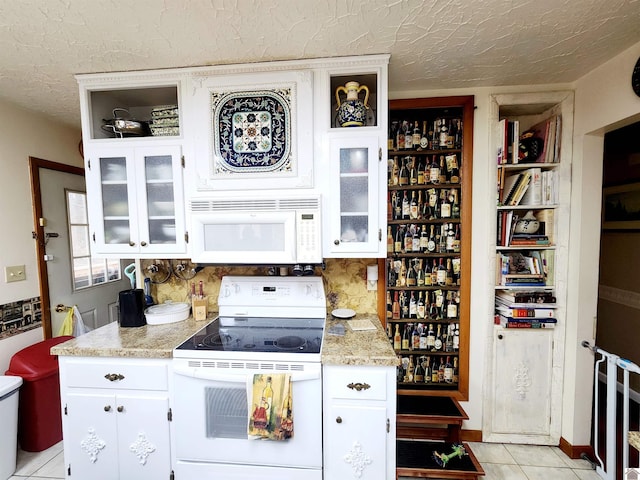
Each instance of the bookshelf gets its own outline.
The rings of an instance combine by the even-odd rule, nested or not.
[[[495,309],[490,320],[492,324],[488,355],[485,395],[487,399],[487,414],[483,419],[483,441],[556,445],[560,440],[562,391],[568,258],[571,151],[573,119],[573,92],[541,92],[537,93],[492,95],[490,116],[492,139],[490,150],[495,156],[495,236],[492,243],[495,255],[494,290]]]

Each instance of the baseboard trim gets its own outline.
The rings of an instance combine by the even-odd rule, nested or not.
[[[560,439],[559,447],[564,454],[573,459],[578,459],[583,458],[583,454],[584,455],[591,459],[595,458],[593,447],[589,445],[572,445],[565,439],[562,436]]]

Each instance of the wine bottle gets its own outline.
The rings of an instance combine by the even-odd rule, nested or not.
[[[459,183],[459,170],[457,158],[457,154],[451,154],[446,156],[446,165],[449,178],[451,183]]]
[[[445,342],[445,351],[448,352],[453,352],[453,334],[455,326],[452,322],[451,324],[448,325],[446,337]]]
[[[402,253],[403,251],[403,243],[404,237],[403,233],[404,225],[398,225],[396,232],[394,244],[394,252],[397,253]]]
[[[420,250],[420,239],[419,232],[416,224],[413,229],[412,244],[412,252],[416,253],[421,251]]]
[[[415,371],[414,375],[414,379],[413,379],[415,383],[424,383],[424,369],[421,361],[419,357],[416,363]]]
[[[416,300],[414,292],[412,291],[410,296],[409,305],[409,318],[416,319],[417,317],[417,300]],[[415,344],[414,340],[413,335],[414,337],[415,329],[412,333],[412,344]]]
[[[417,210],[417,219],[423,219],[422,215],[424,207],[423,197],[422,192],[423,194],[422,190],[418,190]]]
[[[451,150],[454,146],[454,138],[455,134],[454,127],[452,120],[447,120],[447,129],[446,144],[446,148]]]
[[[416,198],[416,192],[414,189],[411,193],[411,198],[409,208],[409,213],[410,219],[418,219],[419,213],[418,206],[418,202]]]
[[[439,264],[437,270],[436,279],[437,277],[436,283],[441,286],[445,286],[446,284],[446,276],[447,272],[443,262],[443,258],[439,258]]]
[[[431,383],[439,383],[439,379],[438,375],[439,369],[438,358],[434,356],[434,359],[431,370],[432,373],[431,378]]]
[[[413,134],[411,126],[409,122],[405,121],[406,122],[403,122],[405,129],[404,134],[405,132],[405,136],[404,138],[405,142],[404,147],[405,149],[409,150],[412,148],[413,142]]]
[[[409,302],[405,292],[403,290],[400,295],[401,300],[400,304],[401,312],[401,318],[408,318],[409,316]]]
[[[441,321],[444,317],[444,295],[442,291],[443,290],[438,290],[434,292],[435,302],[435,312],[436,318]]]
[[[455,233],[452,223],[448,223],[450,224],[447,224],[446,235],[446,252],[451,253],[454,251]]]
[[[425,368],[424,378],[424,382],[426,383],[430,383],[431,381],[431,370],[430,361],[431,359],[429,355],[428,357],[427,355],[424,370]]]
[[[401,343],[402,350],[409,350],[410,338],[409,326],[410,325],[406,324],[404,330]]]
[[[426,253],[428,251],[427,246],[428,248],[428,241],[429,239],[426,228],[426,224],[421,226],[420,241],[420,250],[422,253]]]
[[[450,199],[452,206],[451,208],[452,218],[460,218],[460,207],[458,197],[458,190],[456,189],[452,189]]]
[[[391,291],[387,290],[386,295],[386,316],[387,320],[392,318],[393,307],[393,303],[391,295]]]
[[[410,384],[414,381],[415,367],[413,359],[413,355],[412,354],[409,358],[409,363],[407,369],[407,373],[408,377],[407,380]]]
[[[424,271],[424,285],[426,286],[430,286],[432,285],[431,280],[431,265],[428,259],[426,259],[424,263],[425,264]],[[425,301],[425,306],[427,302],[428,301]]]
[[[458,306],[455,300],[452,296],[453,295],[449,295],[449,302],[448,300],[447,306],[446,317],[451,319],[452,318],[457,318],[458,314]],[[451,291],[447,293],[451,294]]]
[[[416,277],[416,286],[420,287],[424,287],[425,283],[425,279],[423,267],[423,260],[421,259],[416,259],[415,263]],[[422,293],[423,292],[420,292],[420,297]]]
[[[451,218],[451,204],[449,199],[448,190],[441,190],[440,199],[440,218]]]
[[[445,364],[443,359],[440,359],[440,362],[438,372],[438,382],[440,383],[444,383],[444,370]]]
[[[454,284],[453,275],[452,262],[450,258],[448,258],[447,261],[446,271],[445,284],[447,286],[451,286]]]
[[[404,149],[404,122],[399,122],[398,127],[396,131],[396,135],[395,146],[396,150],[400,150]]]
[[[436,238],[437,245],[436,250],[437,253],[446,253],[446,236],[447,238],[446,229],[446,224],[442,224],[437,231]]]
[[[387,275],[388,279],[387,286],[389,287],[393,287],[398,286],[398,281],[397,274],[395,266],[395,263],[393,259],[389,259],[388,262],[388,273]]]
[[[459,331],[459,326],[457,323],[456,326],[454,333],[453,340],[453,349],[454,351],[458,351],[459,349],[460,340]]]
[[[417,184],[419,185],[423,185],[426,183],[425,174],[425,164],[421,155],[418,160],[417,167]]]
[[[459,381],[458,362],[458,358],[454,356],[453,362],[453,366],[452,383],[456,383],[456,385]]]
[[[399,185],[399,172],[400,168],[399,161],[397,156],[393,156],[393,163],[391,176],[390,185],[395,186]]]
[[[415,151],[416,150],[421,147],[420,146],[421,136],[421,132],[419,126],[419,122],[416,120],[414,123],[413,133],[412,138],[412,147]]]
[[[455,253],[459,253],[461,245],[460,240],[460,225],[456,224],[454,237],[452,243],[452,251]]]
[[[406,286],[407,274],[407,269],[406,265],[405,260],[403,257],[401,260],[401,264],[399,272],[399,286],[402,287]]]
[[[423,121],[423,128],[422,135],[420,139],[420,148],[424,150],[428,149],[429,145],[429,139],[428,135],[427,126],[428,122],[427,121]]]
[[[396,291],[394,294],[394,298],[392,306],[392,319],[400,319],[400,312],[399,297],[399,293]],[[398,328],[398,324],[396,324],[396,328]]]
[[[402,342],[401,336],[399,330],[399,324],[395,323],[395,330],[393,340],[393,349],[397,351],[401,349],[401,340]]]
[[[439,131],[439,143],[438,145],[440,149],[446,149],[447,147],[448,131],[448,127],[446,119],[439,119],[438,129]]]
[[[431,285],[433,286],[437,285],[437,274],[438,270],[436,262],[436,261],[435,257],[432,262],[431,275]]]
[[[437,190],[432,188],[428,192],[428,202],[430,209],[430,213],[428,219],[431,220],[438,219],[440,214],[439,209],[439,199]]]
[[[434,351],[438,351],[442,350],[443,344],[442,339],[441,324],[437,324],[437,332],[435,337],[433,349]]]
[[[444,155],[440,155],[439,164],[439,168],[438,166],[439,172],[439,184],[442,184],[449,183],[448,181],[446,169],[445,164],[445,159]]]
[[[387,253],[392,254],[394,253],[394,243],[395,245],[394,238],[392,232],[392,228],[389,224],[388,226],[387,237]]]
[[[416,280],[415,270],[412,264],[411,265],[412,261],[410,261],[410,263],[407,269],[406,276],[406,286],[409,287],[415,287],[417,283]]]
[[[393,208],[393,201],[395,190],[392,194],[392,192],[388,192],[387,195],[387,220],[388,222],[392,220],[393,220],[393,213],[394,215]]]
[[[395,195],[395,198],[393,208],[394,206],[393,215],[394,213],[393,219],[396,220],[401,220],[402,218],[402,199],[400,194],[398,191],[394,191]]]
[[[419,341],[420,335],[417,323],[413,325],[411,341],[412,343],[411,347],[414,351],[415,350],[419,349]]]
[[[404,249],[405,253],[407,253],[412,252],[413,240],[413,236],[412,227],[414,227],[414,225],[407,225],[407,226],[404,239]]]
[[[452,383],[453,381],[453,365],[452,365],[450,360],[450,356],[447,356],[446,359],[444,367],[443,375],[443,379],[445,383]]]
[[[433,350],[435,343],[436,338],[435,337],[435,333],[433,329],[433,324],[430,323],[427,331],[426,342],[426,348],[429,350]]]
[[[438,184],[440,179],[440,167],[436,155],[433,155],[431,164],[429,166],[429,178],[428,182],[432,184]]]
[[[410,217],[410,201],[406,191],[403,191],[402,206],[402,219],[407,221]]]
[[[423,328],[420,333],[419,342],[419,349],[422,350],[426,350],[427,348],[427,333],[425,328]],[[424,308],[424,304],[423,302],[423,306]]]
[[[398,122],[397,120],[393,120],[389,122],[388,141],[388,151],[391,151],[395,149],[396,133],[396,131],[398,127]]]
[[[428,253],[433,253],[436,249],[436,239],[434,231],[435,227],[432,223],[430,226],[430,232],[428,240],[426,249]]]
[[[403,186],[404,186],[408,185],[409,181],[409,174],[405,159],[406,158],[402,158],[400,161],[400,165],[398,177],[399,177],[398,185]]]
[[[418,181],[418,173],[416,159],[415,157],[409,157],[408,163],[409,165],[409,185],[417,185]]]

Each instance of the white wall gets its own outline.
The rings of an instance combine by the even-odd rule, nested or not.
[[[597,307],[598,285],[598,272],[603,149],[603,137],[606,132],[640,120],[640,98],[633,93],[631,86],[631,73],[640,54],[640,42],[628,49],[575,82],[575,110],[572,185],[572,207],[569,270],[569,276],[576,285],[570,290],[567,307],[567,338],[565,364],[565,392],[564,396],[563,437],[572,445],[588,445],[590,440],[593,366],[593,355],[579,345],[582,340],[587,340],[594,344]]]
[[[32,238],[33,222],[30,182],[28,164],[29,156],[82,167],[82,159],[78,151],[80,136],[79,130],[53,122],[37,114],[16,107],[7,103],[0,103],[0,199],[0,223],[3,233],[0,237],[0,304],[17,301],[39,296],[38,276],[35,249],[35,242]],[[4,373],[14,352],[43,339],[43,334],[41,328],[0,341],[0,374]],[[4,267],[25,264],[26,281],[11,283],[4,283]]]

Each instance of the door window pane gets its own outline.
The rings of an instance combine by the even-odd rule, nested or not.
[[[86,198],[86,192],[66,190],[68,224],[70,241],[69,243],[72,269],[73,289],[77,290],[121,279],[120,261],[116,259],[93,258],[91,254]]]

